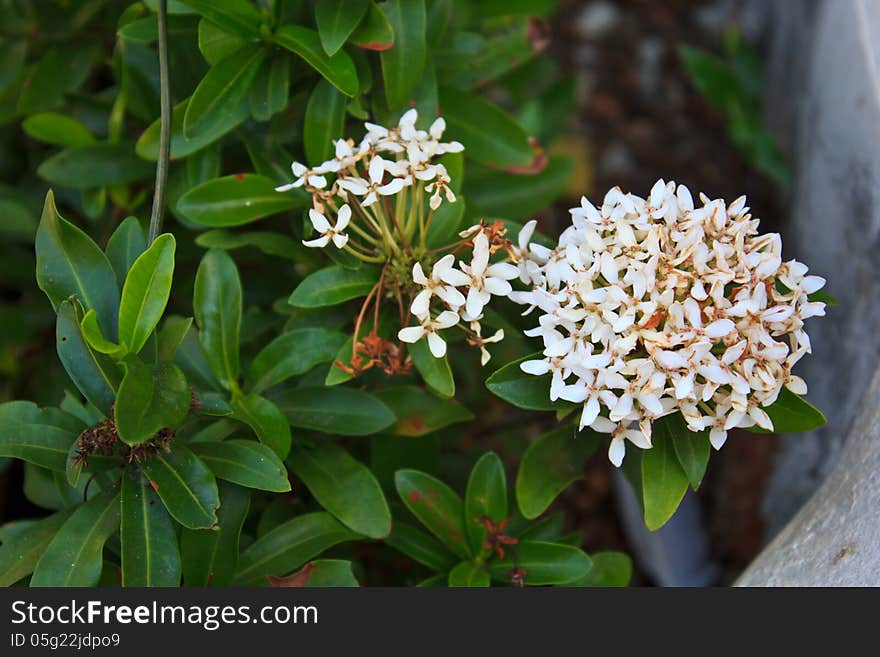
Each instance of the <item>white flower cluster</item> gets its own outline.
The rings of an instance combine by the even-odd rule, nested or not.
[[[489,239],[482,225],[477,225],[461,233],[462,237],[473,236],[473,249],[470,263],[459,262],[459,268],[455,268],[455,256],[451,254],[444,256],[433,265],[430,277],[426,276],[420,263],[415,264],[413,270],[413,281],[422,288],[413,301],[410,309],[419,321],[420,325],[402,328],[397,335],[402,342],[413,343],[426,337],[432,354],[439,359],[446,354],[446,343],[439,334],[440,330],[450,328],[462,321],[470,325],[469,342],[481,349],[481,362],[484,366],[491,357],[484,344],[498,342],[503,339],[504,334],[502,329],[484,339],[480,322],[485,307],[493,296],[508,296],[513,291],[509,281],[519,276],[519,268],[508,262],[489,263],[491,252]],[[444,309],[432,317],[431,303],[436,298]]]
[[[642,449],[651,448],[652,420],[680,410],[690,431],[710,430],[711,445],[720,449],[730,428],[756,425],[772,431],[772,421],[762,408],[774,403],[783,385],[799,395],[807,392],[804,381],[791,373],[793,365],[811,348],[803,320],[825,314],[825,305],[807,298],[825,284],[824,278],[807,275],[807,267],[794,260],[782,262],[780,235],[758,233],[759,220],[750,215],[744,196],[729,204],[700,195],[701,206],[696,208],[688,188],[661,180],[654,185],[647,200],[612,188],[598,210],[584,197],[579,208],[571,209],[572,225],[563,232],[555,249],[529,243],[535,222],[526,225],[515,248],[521,280],[532,289],[510,293],[512,300],[541,310],[538,326],[526,333],[544,340],[543,359],[522,362],[521,370],[534,375],[552,374],[549,398],[583,404],[579,425],[612,435],[608,458],[619,467],[624,457],[626,439]]]
[[[451,180],[445,166],[431,160],[446,153],[462,152],[464,146],[458,142],[440,142],[447,125],[442,117],[436,119],[427,131],[415,128],[418,115],[414,108],[403,114],[397,126],[391,129],[365,122],[367,133],[357,146],[353,140],[338,139],[334,142],[335,156],[312,169],[299,162],[293,162],[291,167],[295,180],[275,189],[282,192],[301,187],[313,195],[314,207],[310,212],[310,220],[320,237],[303,243],[311,247],[324,247],[331,241],[340,250],[347,244],[347,235],[343,232],[351,218],[351,209],[347,203],[355,197],[360,208],[367,208],[377,203],[383,197],[393,196],[416,182],[427,183],[424,190],[430,194],[429,205],[435,211],[445,199],[453,203],[456,197],[449,185]],[[336,225],[332,225],[325,215],[337,206],[336,196],[345,204],[338,208]]]

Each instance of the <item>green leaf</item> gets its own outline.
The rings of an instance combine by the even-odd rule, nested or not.
[[[240,50],[246,45],[247,40],[240,35],[224,30],[208,20],[202,19],[198,25],[198,46],[199,50],[209,65],[213,66],[222,60]]]
[[[173,108],[172,117],[170,155],[173,160],[181,160],[215,142],[246,120],[249,114],[248,104],[242,101],[232,114],[226,112],[207,115],[205,120],[211,122],[202,126],[198,134],[191,138],[184,135],[183,126],[190,99],[185,99]],[[136,143],[135,151],[139,157],[155,162],[158,156],[160,129],[160,121],[158,118],[145,130]]]
[[[213,227],[227,227],[247,224],[267,216],[283,212],[293,208],[302,207],[302,199],[297,195],[275,192],[275,183],[268,178],[255,174],[236,174],[208,181],[191,189],[180,198],[177,205],[178,211],[191,221],[201,225]]]
[[[181,565],[175,528],[163,505],[148,483],[143,481],[139,470],[123,476],[121,499],[122,586],[147,587],[176,587],[180,584]]]
[[[272,116],[285,109],[289,100],[290,69],[291,59],[286,54],[274,57],[271,61],[262,65],[251,85],[248,95],[249,106],[252,116],[259,121],[268,121]]]
[[[340,543],[358,539],[359,535],[348,529],[327,512],[316,512],[299,516],[280,525],[251,544],[240,556],[234,580],[235,585],[266,585],[266,575],[283,575],[288,574],[325,550]]]
[[[214,374],[226,389],[235,389],[240,368],[239,353],[239,338],[242,308],[242,293],[241,284],[235,263],[227,253],[217,250],[210,250],[203,256],[196,276],[194,294],[194,312],[199,331],[199,337],[206,358]]]
[[[459,195],[454,203],[445,202],[435,211],[430,224],[425,244],[430,248],[439,248],[447,245],[455,241],[455,236],[459,231],[466,208],[466,203],[464,197]]]
[[[529,445],[522,457],[517,476],[515,487],[517,501],[522,514],[529,519],[535,519],[546,510],[557,496],[571,484],[583,477],[583,469],[586,461],[595,451],[601,436],[587,428],[579,434],[573,426],[563,426],[541,436]]]
[[[455,382],[446,356],[439,358],[434,357],[430,350],[426,339],[406,346],[417,370],[422,377],[426,385],[437,395],[444,398],[452,398],[455,393]]]
[[[446,572],[455,564],[456,560],[453,554],[449,552],[445,546],[432,536],[404,522],[395,519],[392,525],[392,531],[384,542],[407,556],[435,571]]]
[[[369,469],[333,443],[323,442],[311,448],[295,447],[288,461],[290,467],[305,484],[318,503],[353,531],[375,539],[385,538],[391,530],[391,515],[386,499],[378,482]]]
[[[347,53],[343,51],[339,51],[332,56],[328,56],[324,51],[317,32],[306,27],[287,25],[279,28],[275,34],[275,40],[277,44],[295,53],[304,59],[307,63],[344,94],[351,97],[358,93],[359,85],[356,67]]]
[[[420,82],[427,58],[426,47],[426,16],[424,0],[390,0],[384,4],[383,10],[392,28],[394,36],[394,46],[380,53],[385,92],[388,107],[392,110],[403,108]]]
[[[546,207],[563,193],[569,184],[574,170],[574,161],[569,157],[553,156],[543,170],[532,175],[519,175],[495,170],[475,164],[469,166],[464,193],[468,199],[470,211],[490,216],[511,217],[521,217],[533,214]]]
[[[573,584],[588,587],[627,587],[630,581],[632,572],[632,560],[623,552],[606,551],[596,553],[591,555],[592,567],[585,577]]]
[[[469,410],[453,399],[441,399],[416,386],[396,386],[376,391],[376,396],[387,405],[398,419],[397,423],[387,432],[399,436],[417,437],[429,434],[450,425],[471,420],[474,416]]]
[[[498,581],[510,583],[512,571],[517,567],[525,571],[523,580],[526,585],[551,585],[568,584],[585,576],[591,568],[591,559],[579,548],[563,544],[535,541],[522,541],[505,551],[505,558],[501,560],[492,560],[489,564],[490,575]]]
[[[193,9],[206,19],[222,29],[245,37],[254,38],[258,36],[262,19],[258,9],[252,3],[245,0],[225,0],[221,3],[214,0],[179,0],[184,4]]]
[[[692,487],[695,491],[699,488],[706,471],[710,453],[709,431],[695,432],[689,430],[680,412],[656,420],[653,425],[654,431],[661,431],[667,438],[672,440],[677,458]]]
[[[538,173],[546,163],[542,149],[534,144],[530,135],[507,113],[499,107],[479,96],[460,89],[440,87],[440,114],[445,117],[448,127],[447,138],[457,140],[467,145],[467,156],[486,165],[516,173]]]
[[[119,302],[119,293],[114,272],[106,256],[84,232],[61,217],[55,206],[52,190],[47,193],[44,209],[36,237],[37,282],[56,310],[60,304],[71,296],[76,296],[86,309],[95,309],[104,334],[115,340]]]
[[[254,392],[260,392],[292,377],[304,374],[320,363],[331,362],[346,340],[346,336],[340,332],[316,328],[303,328],[286,332],[277,337],[259,352],[250,366],[247,377]]]
[[[284,234],[266,231],[255,231],[235,232],[223,229],[213,229],[200,234],[195,239],[196,244],[207,249],[233,250],[250,246],[255,247],[265,254],[281,257],[296,262],[308,262],[310,257],[314,257],[313,253],[306,253],[307,248]]]
[[[679,45],[679,55],[691,80],[702,95],[721,111],[725,111],[739,102],[740,84],[730,67],[717,57],[699,49],[686,45]]]
[[[315,4],[315,16],[321,43],[327,55],[333,56],[344,44],[355,28],[364,16],[370,4],[370,0],[327,0]]]
[[[287,418],[291,426],[339,435],[360,436],[376,433],[392,425],[396,420],[391,410],[376,397],[366,392],[344,387],[305,387],[287,391],[277,398],[278,405]]]
[[[488,452],[479,459],[471,471],[465,495],[464,508],[465,527],[473,554],[479,554],[483,549],[483,544],[488,534],[483,520],[487,518],[497,525],[508,517],[506,476],[502,462],[494,452]]]
[[[381,51],[387,50],[393,46],[395,41],[393,29],[380,4],[371,2],[364,18],[348,40],[353,44],[363,49]]]
[[[149,178],[155,173],[153,165],[137,157],[129,144],[96,143],[66,149],[44,161],[37,169],[37,175],[53,184],[74,189],[86,189],[125,184]]]
[[[324,559],[309,562],[304,568],[308,568],[307,578],[303,586],[307,588],[325,588],[358,587],[359,583],[353,574],[351,561]]]
[[[212,471],[216,477],[242,486],[275,492],[288,492],[291,488],[284,465],[272,450],[263,444],[250,440],[230,440],[221,442],[203,442],[189,444],[192,450]]]
[[[184,317],[172,315],[166,318],[161,329],[158,331],[157,346],[158,358],[160,362],[168,362],[173,361],[175,354],[191,328],[193,320],[191,317]]]
[[[671,433],[665,425],[661,424],[652,434],[652,448],[642,451],[641,475],[645,522],[648,528],[653,531],[659,529],[672,517],[684,496],[690,483],[677,457]]]
[[[118,286],[122,287],[129,271],[135,260],[146,250],[146,236],[137,218],[132,216],[127,218],[120,224],[109,238],[105,251],[108,259],[116,275]]]
[[[307,162],[317,165],[325,161],[333,155],[333,141],[342,137],[345,119],[346,97],[327,81],[322,79],[315,87],[310,97],[306,107],[303,132],[303,140]]]
[[[270,448],[282,459],[286,458],[291,446],[291,434],[288,422],[281,410],[272,402],[257,394],[251,394],[245,397],[233,398],[232,405],[234,410],[233,417],[249,425],[262,443]]]
[[[184,582],[186,586],[228,586],[232,581],[239,554],[239,544],[242,527],[247,516],[250,505],[250,493],[242,487],[220,481],[219,486],[219,496],[221,504],[217,513],[218,525],[217,529],[204,529],[196,530],[184,528],[181,533],[180,547]]]
[[[506,365],[494,372],[486,381],[486,386],[492,393],[511,404],[526,410],[548,411],[557,409],[560,404],[550,401],[550,382],[551,376],[547,374],[539,376],[528,374],[520,368],[521,363],[530,360],[541,360],[545,357],[539,352],[522,358]]]
[[[99,52],[96,44],[78,43],[52,47],[41,57],[25,80],[18,97],[17,108],[19,113],[28,115],[53,109],[62,104],[66,93],[77,89],[89,75]]]
[[[67,374],[87,400],[102,412],[105,416],[109,416],[111,406],[116,396],[116,391],[121,380],[121,372],[115,363],[107,356],[94,352],[87,344],[81,331],[82,310],[78,302],[65,300],[59,305],[56,326],[56,347],[59,358]]]
[[[480,564],[469,561],[464,561],[455,566],[450,572],[448,578],[448,585],[451,587],[489,587],[491,583],[490,575],[485,569],[483,564]]]
[[[76,508],[70,517],[66,520],[48,546],[36,566],[30,582],[30,587],[78,587],[95,586],[100,579],[103,562],[102,555],[104,544],[111,535],[119,529],[120,520],[119,487],[113,487],[103,492]]]
[[[72,148],[92,144],[95,140],[92,134],[84,125],[74,118],[66,115],[51,112],[38,114],[29,117],[22,122],[22,128],[29,136],[42,142],[66,148]]]
[[[10,537],[4,537],[0,549],[0,587],[9,587],[30,574],[34,569],[50,543],[71,514],[72,509],[65,509],[45,518],[29,523],[25,530]],[[4,530],[9,525],[3,525]]]
[[[56,408],[40,408],[31,402],[21,401],[13,401],[0,404],[0,457],[14,457],[57,472],[65,472],[68,452],[71,445],[85,427],[79,419]]]
[[[405,505],[421,523],[445,545],[459,557],[468,559],[471,555],[465,535],[464,518],[464,506],[460,497],[444,483],[433,477],[417,470],[403,469],[395,472],[395,486]]]
[[[126,276],[121,298],[119,316],[119,340],[131,353],[139,353],[157,325],[165,309],[170,293],[173,276],[176,241],[172,234],[166,233],[158,236],[146,251],[137,258]]]
[[[186,110],[183,125],[183,135],[191,140],[204,131],[210,131],[219,116],[234,116],[243,100],[259,68],[268,53],[262,46],[248,46],[213,65],[193,93]]]
[[[122,363],[125,373],[119,388],[114,408],[115,423],[120,439],[130,445],[137,445],[151,438],[155,433],[164,428],[173,429],[180,425],[189,412],[191,394],[185,376],[178,366],[173,363],[160,363],[151,367],[136,356],[130,354]]]
[[[764,409],[773,423],[774,433],[793,433],[813,430],[826,424],[827,420],[821,411],[800,396],[783,387],[776,401]],[[755,426],[748,430],[757,433],[768,433],[759,427]]]
[[[302,308],[314,308],[335,305],[353,299],[366,296],[378,282],[380,271],[375,267],[364,267],[353,270],[337,265],[322,269],[307,276],[297,287],[289,298],[289,303],[294,306]]]
[[[90,347],[99,353],[108,355],[112,358],[119,359],[125,356],[128,352],[125,347],[108,340],[103,335],[97,321],[97,316],[93,308],[84,315],[80,327],[83,336]]]
[[[216,512],[219,505],[218,489],[215,478],[205,465],[186,447],[176,443],[171,452],[155,454],[141,465],[152,486],[162,500],[167,510],[180,524],[191,529],[210,528],[217,524]]]

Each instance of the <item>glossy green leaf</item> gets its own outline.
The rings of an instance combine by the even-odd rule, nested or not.
[[[213,475],[191,450],[181,444],[175,444],[170,453],[158,453],[140,465],[152,486],[162,500],[167,510],[180,524],[191,529],[209,528],[214,526],[217,522],[216,512],[220,503],[216,481]]]
[[[401,109],[406,106],[421,79],[427,58],[426,47],[426,16],[424,0],[388,0],[382,9],[392,28],[394,35],[394,46],[381,52],[382,71],[386,98],[389,110]]]
[[[385,543],[414,560],[435,571],[446,572],[452,568],[456,561],[455,556],[442,544],[432,536],[404,522],[394,519],[390,535],[385,539]]]
[[[234,410],[233,417],[249,425],[261,442],[277,454],[279,458],[285,459],[290,449],[291,441],[290,427],[285,416],[276,404],[257,394],[251,394],[247,396],[233,399],[232,404]]]
[[[484,565],[468,561],[457,564],[449,573],[448,580],[448,586],[458,588],[465,587],[469,588],[474,587],[489,587],[491,583],[491,579],[489,574]]]
[[[352,562],[342,560],[322,559],[309,562],[304,568],[308,568],[307,577],[302,586],[306,588],[331,588],[356,587],[360,585],[352,572]]]
[[[351,35],[349,41],[361,48],[369,50],[382,51],[387,50],[393,46],[395,42],[394,30],[382,9],[382,4],[371,2],[364,18]]]
[[[466,537],[464,523],[464,506],[460,497],[444,483],[433,477],[417,470],[403,469],[395,473],[395,486],[405,505],[421,523],[445,545],[459,557],[467,558],[471,556]]]
[[[173,363],[161,363],[151,367],[136,356],[130,355],[122,362],[125,374],[119,387],[114,409],[114,415],[117,431],[121,440],[130,445],[142,444],[162,428],[176,429],[189,413],[191,394],[185,376],[178,366]]]
[[[466,204],[464,197],[459,195],[454,203],[445,202],[435,211],[430,224],[426,244],[430,248],[440,248],[455,241],[457,234],[461,228],[462,221],[465,214]]]
[[[652,448],[641,451],[641,479],[645,521],[648,528],[653,531],[661,527],[670,519],[677,509],[687,490],[690,482],[678,459],[671,434],[663,424],[652,434]]]
[[[22,128],[29,136],[42,142],[66,148],[72,148],[92,144],[95,140],[92,134],[84,125],[74,118],[63,114],[49,112],[38,114],[29,117],[22,122]]]
[[[770,417],[775,433],[794,433],[814,430],[826,424],[827,420],[821,411],[800,396],[783,387],[774,403],[763,409]],[[748,430],[757,433],[766,433],[760,427],[754,426]]]
[[[120,513],[119,488],[115,487],[102,492],[76,508],[49,544],[36,566],[30,582],[30,587],[80,587],[95,586],[100,579],[103,563],[102,554],[105,541],[120,527]]]
[[[559,494],[575,481],[583,478],[583,470],[586,460],[592,455],[601,439],[600,435],[587,428],[579,434],[573,426],[563,426],[541,436],[529,445],[522,457],[517,475],[515,487],[517,502],[521,511],[526,518],[533,519],[542,514]]]
[[[446,118],[448,128],[444,138],[454,139],[466,144],[468,157],[486,165],[517,173],[536,173],[544,167],[544,154],[524,129],[504,110],[482,97],[460,89],[440,88],[440,114]]]
[[[25,577],[32,573],[37,564],[56,534],[72,513],[72,509],[65,509],[45,518],[29,523],[26,529],[10,537],[4,537],[0,549],[0,587],[9,587]],[[4,525],[1,529],[5,529],[9,525]]]
[[[488,535],[485,520],[491,520],[496,526],[508,516],[506,476],[502,462],[494,452],[488,452],[479,459],[472,470],[469,478],[464,501],[464,513],[465,527],[470,544],[472,553],[479,554]]]
[[[302,199],[297,195],[280,193],[275,191],[276,184],[268,178],[255,174],[237,174],[208,181],[192,189],[180,198],[177,205],[178,211],[191,221],[201,225],[213,227],[228,227],[246,224],[268,216],[302,206]]]
[[[322,442],[311,448],[294,447],[288,462],[295,474],[303,481],[318,503],[350,529],[360,534],[377,539],[387,536],[391,529],[391,515],[386,499],[378,482],[370,470],[351,456],[343,449],[330,442]]]
[[[455,383],[447,357],[437,358],[431,353],[426,340],[422,340],[406,346],[417,370],[428,387],[437,395],[444,398],[452,398],[455,393]]]
[[[364,16],[370,4],[370,0],[326,0],[315,5],[315,17],[321,42],[325,52],[332,57],[344,44],[355,28]]]
[[[254,118],[259,121],[268,121],[272,116],[285,109],[289,98],[290,70],[291,58],[285,54],[273,58],[262,65],[252,83],[248,95],[248,100],[251,113]]]
[[[79,419],[55,408],[41,408],[31,402],[21,401],[0,403],[0,457],[14,457],[57,472],[65,472],[67,456],[70,447],[85,427]]]
[[[218,521],[218,528],[197,530],[182,528],[180,539],[180,546],[184,584],[188,586],[228,586],[232,581],[239,554],[239,545],[242,528],[250,506],[250,492],[240,486],[220,481],[219,486],[220,506],[217,513]]]
[[[376,433],[392,425],[396,420],[391,410],[376,397],[366,392],[345,387],[305,387],[286,391],[276,399],[278,405],[287,418],[291,426],[339,435],[360,436]]]
[[[74,44],[70,43],[49,48],[32,69],[22,84],[17,103],[18,112],[28,115],[54,109],[63,103],[64,95],[68,92],[76,90],[88,77],[99,51],[97,44],[80,43]]]
[[[234,580],[235,585],[266,585],[268,574],[277,576],[288,574],[325,550],[340,543],[358,539],[359,535],[348,529],[327,512],[316,512],[299,516],[278,526],[257,540],[241,553]]]
[[[37,283],[57,310],[60,303],[75,295],[86,310],[95,308],[103,334],[115,340],[119,300],[119,293],[115,275],[108,259],[88,235],[60,216],[55,206],[53,193],[48,191],[36,239]]]
[[[183,135],[191,140],[203,131],[209,131],[217,120],[217,116],[234,116],[267,53],[262,46],[248,46],[215,64],[205,76],[194,91],[186,110],[183,126]]]
[[[158,236],[146,251],[137,258],[126,276],[121,298],[119,316],[119,340],[131,353],[139,353],[157,325],[164,312],[170,293],[173,276],[176,241],[172,234],[166,233]]]
[[[504,560],[490,560],[489,569],[493,578],[501,582],[511,583],[511,576],[514,569],[518,568],[524,571],[523,581],[525,585],[558,585],[569,584],[585,576],[591,568],[591,560],[581,549],[558,543],[534,541],[522,541],[506,550]]]
[[[275,492],[287,492],[291,489],[284,464],[268,446],[251,440],[229,440],[220,442],[199,442],[190,444],[191,449],[216,477],[242,486]]]
[[[378,398],[390,408],[399,421],[387,432],[395,435],[414,437],[423,436],[453,424],[471,420],[475,415],[455,400],[439,398],[416,386],[396,386],[380,390],[375,393]]]
[[[202,19],[198,25],[198,44],[199,50],[209,65],[214,65],[243,48],[247,42],[246,37],[223,29],[208,20]]]
[[[149,178],[155,174],[154,166],[136,156],[130,144],[122,144],[101,143],[74,147],[62,151],[44,161],[37,169],[37,174],[51,184],[78,189],[90,189],[100,187],[125,184]]]
[[[223,387],[213,373],[204,352],[197,335],[198,331],[193,325],[186,334],[174,355],[174,362],[181,367],[191,384],[202,390],[211,391],[222,391]]]
[[[296,262],[308,262],[313,253],[307,253],[307,248],[287,235],[266,231],[253,231],[235,232],[223,229],[213,229],[200,234],[195,239],[196,244],[207,249],[215,248],[228,251],[246,247],[255,247],[265,254],[281,257]]]
[[[253,391],[260,392],[292,377],[304,374],[320,363],[330,362],[347,339],[341,332],[316,328],[303,328],[289,331],[278,336],[262,349],[254,359],[249,369],[247,378]]]
[[[625,587],[629,585],[632,573],[632,560],[623,552],[606,551],[591,554],[592,567],[585,577],[575,583],[576,585],[588,587]]]
[[[142,227],[137,218],[132,216],[125,219],[114,231],[108,240],[105,252],[110,263],[115,273],[119,288],[123,286],[127,273],[136,260],[146,249],[146,236]]]
[[[548,411],[557,409],[558,404],[550,401],[550,375],[535,376],[522,371],[520,364],[529,360],[541,360],[545,357],[540,353],[535,353],[510,363],[495,371],[486,381],[486,387],[497,396],[513,405],[526,410]]]
[[[317,32],[306,27],[287,25],[278,29],[275,34],[275,40],[277,44],[295,53],[304,59],[307,63],[344,94],[349,97],[356,95],[359,89],[359,85],[356,67],[348,54],[342,50],[329,57],[324,51]]]
[[[303,138],[306,158],[309,163],[317,165],[330,158],[333,154],[333,140],[339,139],[342,134],[345,119],[346,97],[327,81],[322,79],[315,87],[309,99],[305,113]]]
[[[159,361],[172,361],[178,349],[188,333],[192,325],[193,318],[172,315],[167,317],[157,335],[157,352]]]
[[[255,5],[247,0],[223,0],[223,2],[216,2],[216,0],[179,0],[185,5],[195,10],[207,20],[221,28],[230,32],[251,38],[257,37],[262,19],[259,11]]]
[[[676,413],[666,416],[654,422],[653,427],[654,432],[660,431],[666,438],[672,440],[677,458],[690,483],[691,487],[696,491],[699,487],[705,474],[710,454],[709,431],[695,432],[689,430],[681,414]]]
[[[56,326],[56,349],[60,360],[67,374],[85,398],[106,416],[110,416],[110,408],[116,396],[116,391],[122,378],[121,370],[110,358],[91,349],[83,337],[80,325],[83,316],[78,301],[65,301],[59,305]]]
[[[239,338],[242,309],[242,289],[236,265],[227,253],[217,250],[210,250],[203,256],[196,276],[193,302],[195,319],[199,329],[199,339],[212,372],[226,389],[233,389],[236,385],[240,367],[239,354]]]
[[[550,158],[545,168],[538,173],[530,175],[520,175],[492,169],[474,164],[468,168],[468,175],[464,189],[471,210],[489,216],[512,217],[526,217],[545,208],[565,191],[573,175],[574,163],[570,157],[555,156]]]
[[[122,586],[145,587],[176,587],[180,584],[181,565],[175,528],[165,508],[148,482],[144,481],[139,471],[134,471],[122,477],[121,509]]]
[[[83,336],[90,347],[95,351],[101,354],[105,354],[115,359],[121,358],[128,353],[126,348],[105,338],[98,324],[97,316],[93,308],[84,315],[80,327]]]
[[[336,265],[322,269],[307,276],[297,287],[289,298],[289,303],[294,306],[302,308],[314,308],[335,305],[353,299],[366,296],[378,282],[380,273],[376,267],[364,267],[352,270]]]

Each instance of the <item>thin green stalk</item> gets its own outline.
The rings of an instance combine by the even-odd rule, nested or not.
[[[157,160],[156,181],[147,243],[148,247],[161,232],[165,209],[170,151],[171,115],[170,87],[168,63],[167,4],[167,0],[160,0],[157,4],[158,36],[159,63],[160,73],[160,132],[159,151]]]

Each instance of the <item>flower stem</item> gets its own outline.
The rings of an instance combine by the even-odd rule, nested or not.
[[[159,151],[157,159],[156,179],[147,245],[151,244],[161,231],[165,207],[170,153],[171,113],[170,86],[168,64],[167,0],[161,0],[157,3],[158,41],[160,78],[160,132]]]

